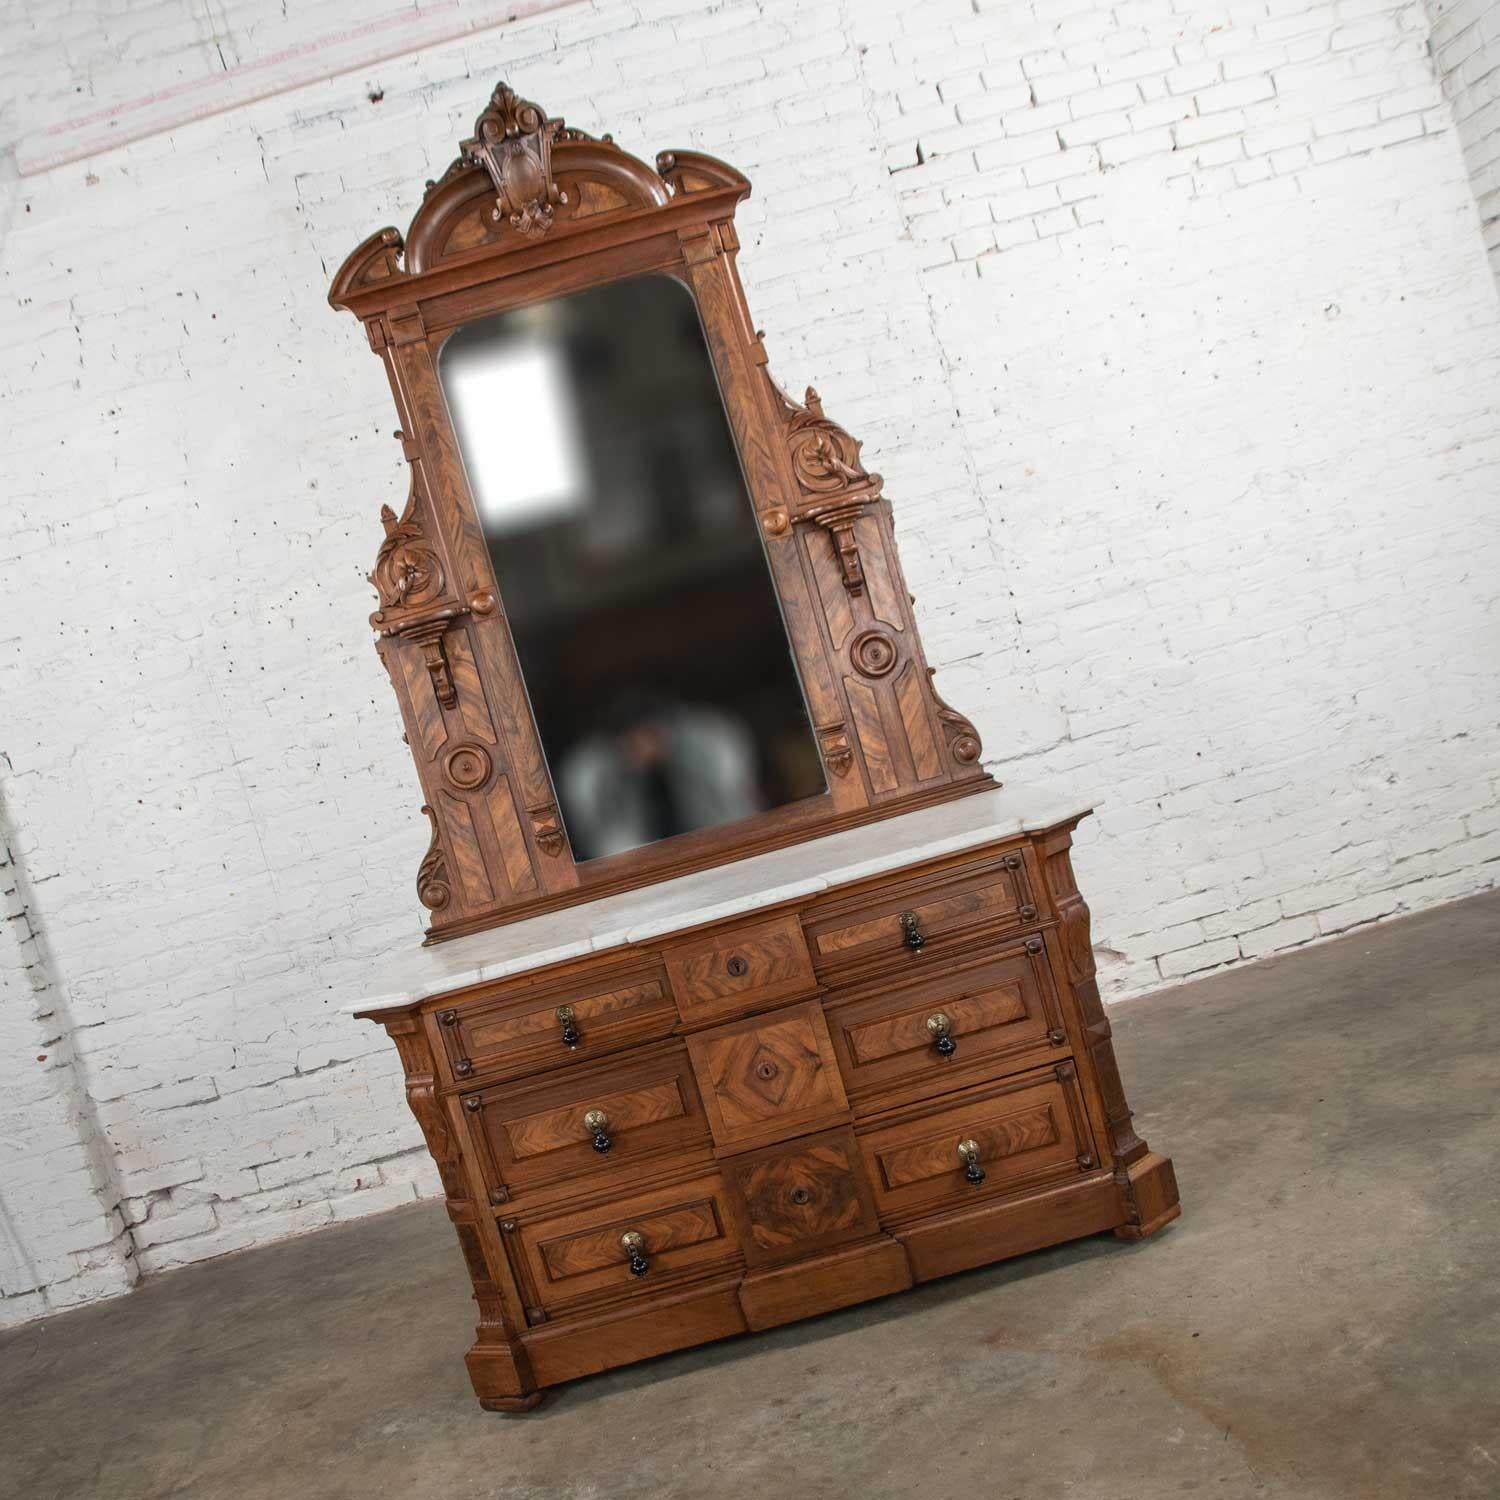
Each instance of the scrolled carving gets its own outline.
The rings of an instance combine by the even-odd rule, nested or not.
[[[970,765],[978,760],[982,752],[981,742],[973,723],[945,702],[931,683],[936,670],[928,667],[929,688],[942,725],[949,752],[954,760],[962,765]]]
[[[492,762],[489,753],[480,745],[470,742],[465,742],[450,750],[444,758],[443,766],[445,777],[458,789],[468,791],[477,790],[488,781],[492,771]]]
[[[387,621],[386,611],[415,609],[432,602],[442,595],[444,588],[443,570],[436,551],[414,513],[413,503],[409,500],[405,515],[399,521],[389,504],[381,507],[381,518],[385,536],[369,579],[379,595],[381,608],[371,620],[378,627]]]
[[[461,160],[486,168],[497,193],[491,217],[506,221],[525,238],[541,237],[552,227],[556,207],[567,202],[567,196],[552,176],[551,149],[556,140],[585,140],[582,132],[567,130],[562,120],[550,121],[540,106],[521,98],[503,81],[495,90],[486,109],[476,119],[473,138],[462,143]]]
[[[449,904],[452,893],[436,815],[431,806],[424,804],[421,811],[430,820],[431,836],[428,849],[419,867],[416,883],[417,893],[422,904],[433,911],[439,911]]]

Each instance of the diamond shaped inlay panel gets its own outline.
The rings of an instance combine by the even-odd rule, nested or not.
[[[688,1045],[716,1142],[725,1145],[774,1140],[806,1130],[810,1121],[835,1118],[848,1107],[820,1005],[813,1003],[721,1027],[689,1038]]]

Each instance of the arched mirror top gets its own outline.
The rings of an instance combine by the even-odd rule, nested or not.
[[[598,139],[547,115],[502,82],[475,123],[474,132],[440,178],[427,182],[424,198],[404,237],[392,226],[376,232],[348,257],[333,281],[329,302],[337,307],[369,305],[360,293],[393,292],[416,277],[451,264],[492,263],[493,257],[554,247],[583,231],[653,218],[683,199],[725,193],[733,203],[750,192],[750,182],[728,165],[698,152],[662,152],[654,168],[617,146],[608,134]]]

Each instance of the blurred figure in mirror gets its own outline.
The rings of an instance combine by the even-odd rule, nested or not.
[[[622,698],[606,716],[604,727],[576,743],[564,757],[558,781],[563,820],[578,860],[610,855],[682,833],[748,816],[764,806],[757,781],[755,738],[747,726],[721,710],[642,694]]]

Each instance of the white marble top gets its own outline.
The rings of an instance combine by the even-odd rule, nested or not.
[[[1092,804],[1034,788],[1002,787],[686,875],[399,954],[374,979],[367,999],[342,1007],[350,1013],[396,1008],[483,981],[498,979],[625,944],[653,939],[853,882],[890,870],[1025,832],[1045,829],[1088,812]]]

